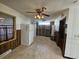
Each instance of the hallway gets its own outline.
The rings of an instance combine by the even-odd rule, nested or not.
[[[28,48],[25,46],[20,46],[17,48],[12,52],[2,59],[64,59],[62,56],[59,46],[58,48],[56,44],[54,43],[56,42],[51,41],[49,37],[48,37],[39,36],[35,38],[35,42],[33,42],[33,44],[29,47]]]

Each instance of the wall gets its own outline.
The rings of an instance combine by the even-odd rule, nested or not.
[[[0,25],[13,25],[13,18],[10,16],[6,15],[2,13],[0,13],[0,17],[4,18],[1,22],[0,20]]]
[[[52,19],[54,20],[61,16],[62,14],[65,15],[68,19],[69,8],[67,9],[56,12],[52,14]]]
[[[0,12],[3,12],[11,15],[16,17],[16,28],[17,30],[21,29],[21,24],[26,24],[24,25],[29,24],[30,25],[30,29],[29,32],[30,30],[30,35],[28,34],[30,36],[29,43],[30,45],[32,43],[34,38],[36,34],[34,33],[36,32],[35,29],[36,29],[34,24],[31,24],[31,18],[29,18],[20,13],[13,9],[1,3],[0,4]],[[24,32],[23,36],[25,34]],[[21,38],[21,40],[22,40],[22,39]],[[25,41],[25,43],[26,43],[26,42]]]
[[[23,23],[30,23],[30,19],[29,18],[25,16],[13,9],[1,3],[0,4],[0,12],[3,12],[11,15],[16,17],[16,29],[20,29],[20,24]]]
[[[79,5],[74,5],[70,7],[69,10],[69,16],[68,20],[67,33],[67,38],[66,43],[65,56],[73,58],[79,59],[79,36],[78,38],[79,32]]]

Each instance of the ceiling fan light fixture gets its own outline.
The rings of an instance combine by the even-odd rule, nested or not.
[[[35,17],[33,18],[38,19],[43,19],[45,17],[42,15],[35,15]]]
[[[41,17],[42,18],[44,18],[43,14]]]
[[[36,19],[37,17],[38,16],[33,17]]]
[[[37,15],[38,18],[41,18],[40,15]]]

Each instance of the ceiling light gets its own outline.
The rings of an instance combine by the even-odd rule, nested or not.
[[[44,18],[43,14],[41,17],[42,18]]]
[[[36,17],[40,19],[42,17],[40,15],[36,15],[38,16]]]
[[[33,17],[36,18],[37,18],[37,16]]]
[[[38,19],[43,19],[45,17],[42,15],[35,15],[35,17],[33,18]]]

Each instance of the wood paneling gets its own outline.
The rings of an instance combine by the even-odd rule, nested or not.
[[[16,33],[16,39],[12,39],[10,42],[10,40],[5,42],[5,43],[0,45],[0,54],[4,53],[5,52],[10,49],[12,49],[12,50],[19,46],[21,43],[21,30],[17,30]]]

